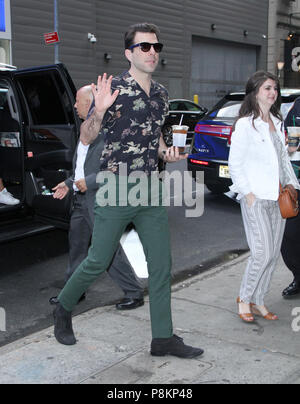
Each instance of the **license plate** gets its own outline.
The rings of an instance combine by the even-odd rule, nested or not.
[[[231,178],[230,175],[229,171],[229,167],[227,166],[219,166],[219,177],[224,178]]]

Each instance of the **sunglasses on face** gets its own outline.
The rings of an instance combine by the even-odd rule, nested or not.
[[[147,51],[148,53],[153,45],[153,47],[156,53],[160,53],[161,52],[163,48],[163,44],[159,43],[156,43],[152,44],[147,42],[143,42],[141,43],[140,43],[130,46],[129,49],[132,50],[137,47],[140,47],[141,50],[146,53]]]

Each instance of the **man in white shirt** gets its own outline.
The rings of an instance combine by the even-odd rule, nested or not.
[[[75,172],[75,176],[74,185],[73,187],[75,191],[79,191],[78,187],[76,186],[76,182],[81,180],[81,179],[85,178],[84,167],[85,162],[89,148],[89,145],[83,145],[80,141],[78,146],[77,153],[77,160]]]
[[[73,203],[73,208],[70,225],[69,238],[70,251],[69,252],[69,265],[66,276],[66,281],[70,278],[74,271],[87,256],[94,225],[94,209],[96,193],[98,189],[96,178],[100,168],[100,159],[104,145],[103,139],[99,136],[92,144],[85,146],[80,140],[73,161],[74,175],[65,181],[59,184],[53,189],[55,192],[53,197],[57,199],[63,199],[72,190],[74,194]],[[125,295],[124,299],[117,304],[117,309],[122,310],[136,309],[144,304],[143,293],[143,288],[137,279],[129,262],[121,246],[120,245],[118,250],[110,267],[107,269],[110,276],[120,287],[123,291]],[[79,116],[83,121],[87,118],[89,110],[93,101],[93,94],[90,86],[86,86],[77,91],[75,108]],[[56,297],[50,299],[50,303],[54,304],[58,302]]]

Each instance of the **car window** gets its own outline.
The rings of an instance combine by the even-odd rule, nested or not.
[[[183,111],[187,110],[187,108],[184,102],[179,101],[177,102],[171,102],[170,105],[170,111]]]
[[[234,118],[238,117],[239,112],[242,102],[240,101],[228,101],[227,103],[223,105],[223,107],[218,110],[215,116],[218,118]]]
[[[202,111],[202,108],[199,106],[193,103],[192,102],[179,100],[180,101],[171,101],[170,104],[170,111]]]
[[[219,109],[211,112],[210,116],[216,118],[236,118],[238,117],[240,108],[242,104],[242,101],[228,101]],[[294,102],[283,102],[281,106],[281,112],[283,116],[283,119],[285,119]]]
[[[12,91],[9,85],[6,81],[0,81],[0,132],[8,132],[13,131],[11,132],[19,131],[19,119],[18,115],[14,110],[13,102],[12,97]]]
[[[199,106],[198,106],[195,104],[188,102],[185,103],[186,105],[187,110],[192,111],[202,111],[202,108]]]
[[[53,71],[50,75],[49,72],[38,72],[29,76],[23,76],[19,78],[19,82],[22,88],[24,96],[27,102],[33,125],[56,125],[73,123],[72,106],[68,95],[62,82],[61,78],[57,72]]]
[[[284,120],[285,120],[289,111],[292,107],[294,103],[295,102],[291,102],[287,103],[283,103],[281,106],[281,112]]]
[[[178,103],[176,102],[173,102],[169,103],[169,109],[170,111],[174,111],[178,110]]]
[[[0,83],[1,88],[0,89],[0,113],[1,117],[0,122],[3,120],[2,115],[5,109],[5,105],[7,102],[7,98],[8,88],[6,88],[3,84],[1,85]]]
[[[20,136],[19,129],[20,131],[19,119],[18,115],[14,110],[13,102],[12,97],[12,91],[9,85],[6,81],[0,81],[0,148],[17,148],[21,146],[20,140]],[[4,151],[2,150],[0,158],[0,164],[3,157],[2,153]]]

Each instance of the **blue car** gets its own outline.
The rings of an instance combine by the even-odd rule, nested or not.
[[[237,119],[241,105],[245,96],[245,92],[239,92],[228,94],[217,103],[215,107],[198,122],[196,126],[191,148],[191,153],[188,159],[188,169],[192,174],[195,179],[197,171],[204,171],[204,178],[205,184],[210,191],[215,194],[220,194],[228,192],[232,182],[230,176],[228,165],[228,161],[233,123]],[[282,112],[284,119],[292,106],[296,98],[300,97],[300,90],[288,89],[281,90],[282,102],[281,112]]]

